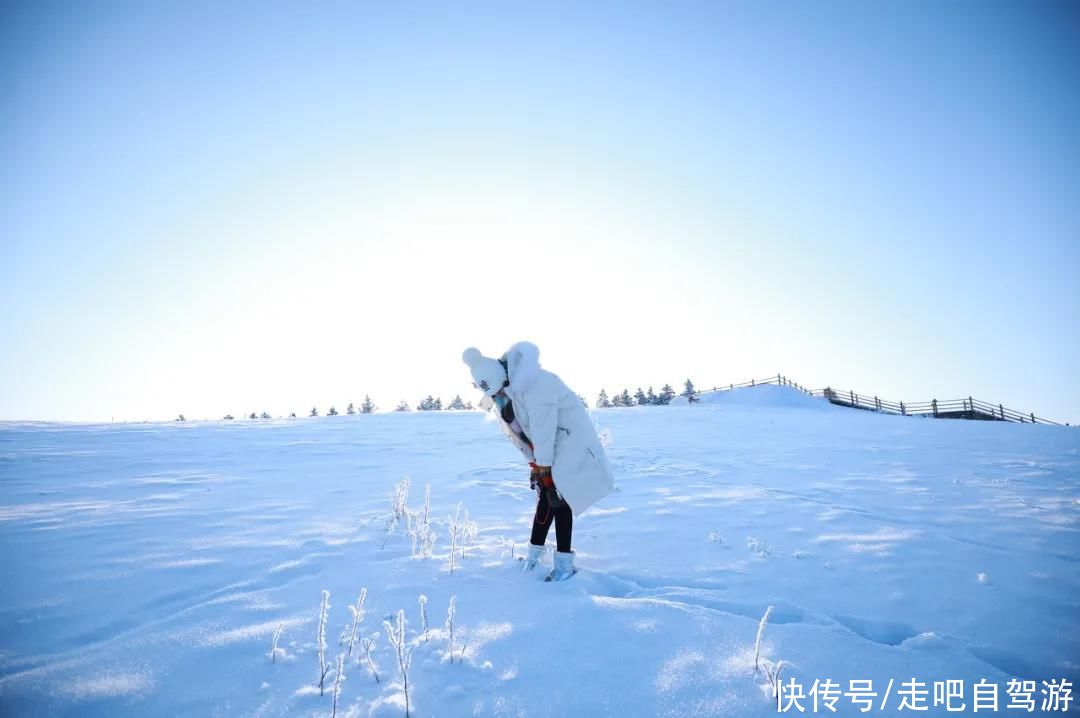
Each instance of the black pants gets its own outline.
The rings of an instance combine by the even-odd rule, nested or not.
[[[553,489],[540,489],[531,538],[531,544],[538,546],[544,545],[551,526],[554,521],[556,530],[557,550],[564,553],[571,552],[571,544],[573,521],[573,514],[569,505],[564,501],[560,501],[557,508],[552,508],[548,498],[548,492]]]

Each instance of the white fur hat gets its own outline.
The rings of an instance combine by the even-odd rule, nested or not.
[[[485,396],[492,396],[507,384],[507,374],[501,362],[496,359],[483,356],[478,349],[470,347],[463,352],[462,359],[469,368],[475,385],[482,390]]]

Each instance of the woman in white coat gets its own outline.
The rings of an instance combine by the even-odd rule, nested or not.
[[[518,342],[498,359],[483,356],[479,350],[470,347],[462,355],[470,370],[474,385],[484,393],[480,403],[485,410],[494,410],[503,430],[531,465],[530,481],[539,496],[524,570],[532,571],[541,559],[550,526],[555,523],[557,546],[553,568],[546,580],[565,580],[575,573],[571,545],[573,518],[614,490],[614,477],[604,451],[580,398],[556,375],[539,367],[539,348],[528,342]]]

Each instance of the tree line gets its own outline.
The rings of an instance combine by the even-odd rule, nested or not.
[[[677,396],[670,384],[665,384],[658,395],[650,385],[646,391],[639,387],[633,395],[626,389],[609,397],[606,390],[602,389],[595,404],[595,408],[615,408],[654,405],[668,405]],[[698,393],[689,377],[685,383],[683,392],[678,395],[687,398],[688,402],[692,403],[698,399]]]
[[[632,396],[627,389],[610,397],[602,388],[594,408],[612,408],[669,404],[676,395],[670,384],[665,384],[658,395],[651,385],[646,391],[639,387]],[[475,410],[472,401],[464,401],[459,394],[444,406],[442,398],[429,395],[418,402],[415,407],[416,411]],[[345,415],[368,414],[374,413],[378,408],[366,394],[364,400],[358,408],[350,401],[345,411]],[[678,395],[686,397],[691,403],[697,400],[698,393],[691,380],[687,378],[684,390]],[[394,412],[411,412],[413,408],[407,401],[403,400],[396,405]],[[264,411],[260,413],[252,412],[245,417],[248,419],[272,419],[271,415]],[[326,416],[338,416],[340,412],[332,405],[326,412]],[[320,413],[318,407],[311,407],[308,417],[319,417]],[[185,414],[179,414],[175,421],[180,422],[186,421]],[[236,419],[232,414],[226,414],[222,419],[227,421]],[[589,409],[586,399],[578,395],[584,406]],[[288,418],[297,418],[297,413],[291,412]]]

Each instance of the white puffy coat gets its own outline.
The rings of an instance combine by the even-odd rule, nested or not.
[[[533,459],[538,465],[551,467],[553,479],[558,490],[576,516],[613,491],[615,486],[612,469],[581,399],[555,374],[539,367],[539,348],[528,342],[521,342],[512,346],[505,355],[509,384],[505,391],[512,401],[517,420],[533,445]],[[513,438],[511,430],[499,419],[504,431]]]

